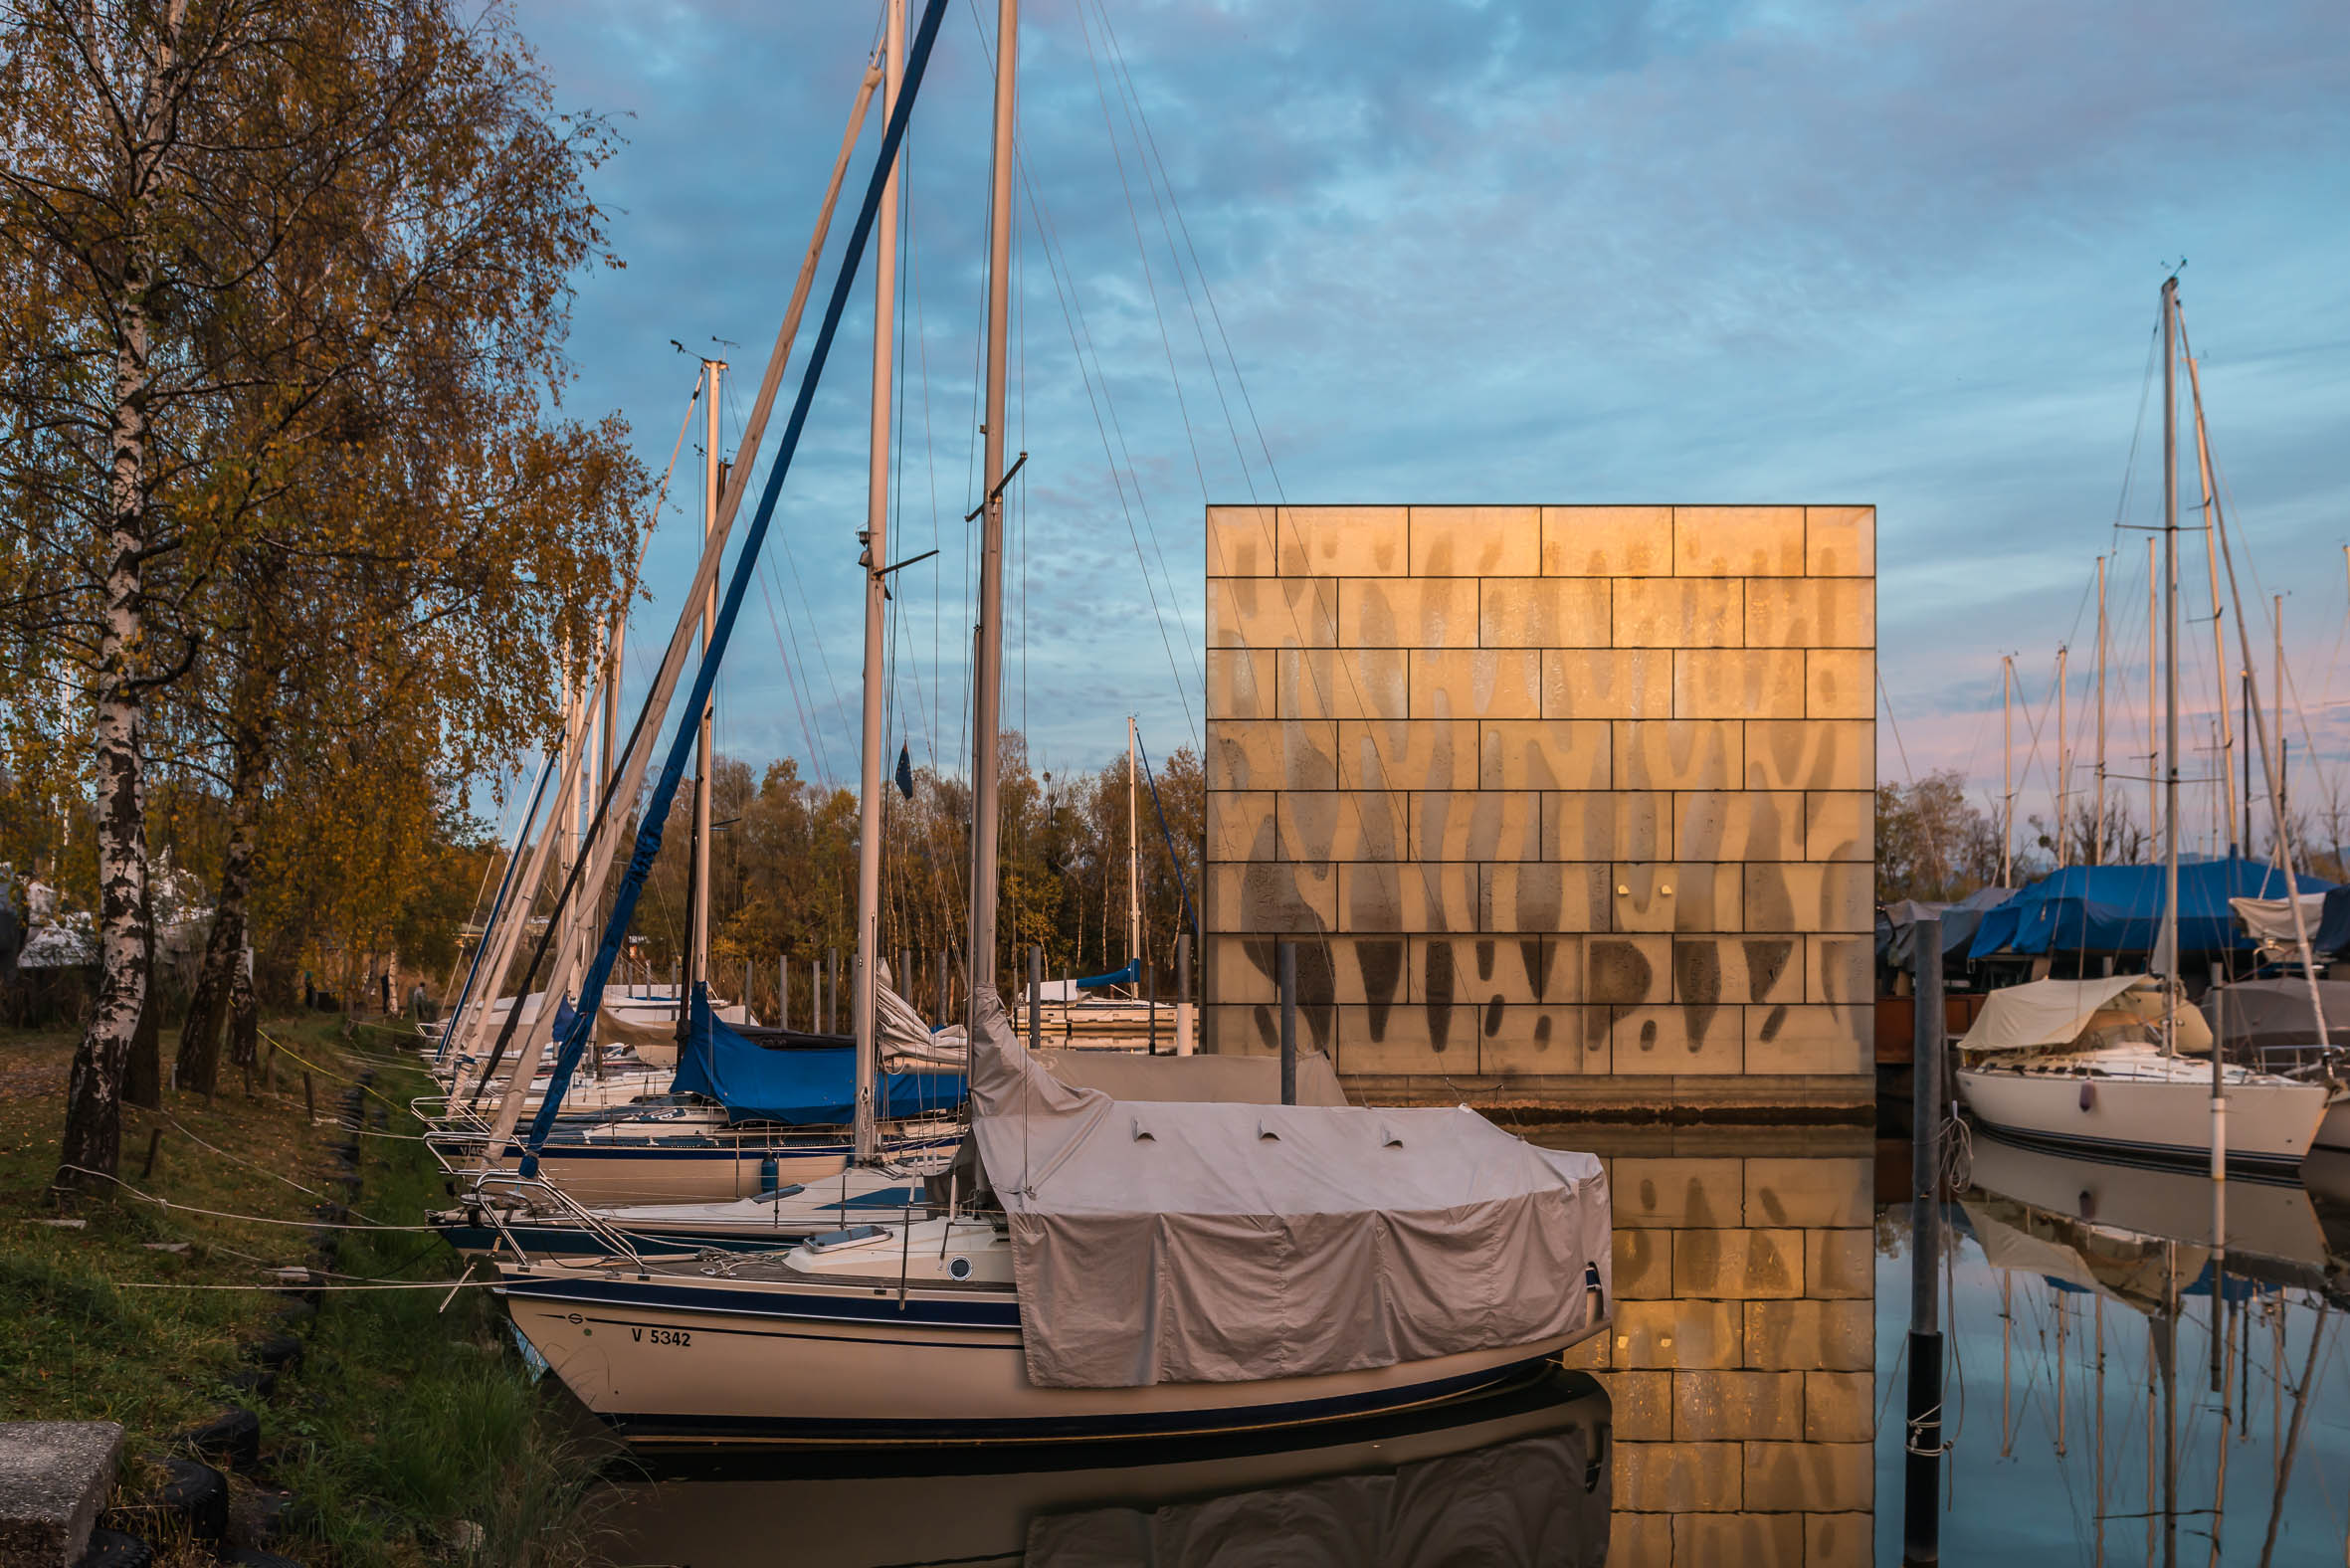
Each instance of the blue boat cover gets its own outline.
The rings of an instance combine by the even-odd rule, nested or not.
[[[1078,978],[1074,981],[1075,986],[1080,989],[1096,989],[1119,984],[1139,984],[1141,979],[1140,958],[1135,958],[1119,970],[1095,976]]]
[[[2068,867],[2025,888],[1985,914],[1967,950],[1970,959],[2001,954],[2037,956],[2062,952],[2150,952],[2155,946],[2163,912],[2164,869],[2160,866]],[[2253,941],[2242,933],[2228,900],[2232,897],[2284,897],[2284,877],[2270,865],[2238,857],[2180,864],[2179,949],[2182,954],[2251,949]],[[2332,884],[2306,875],[2296,879],[2299,892],[2328,891]]]
[[[2321,916],[2316,930],[2311,933],[2313,952],[2339,954],[2350,950],[2350,887],[2335,887],[2327,892],[2323,902]]]
[[[754,1044],[712,1016],[705,991],[697,987],[692,999],[690,1035],[680,1057],[673,1092],[694,1092],[721,1102],[732,1122],[761,1121],[800,1125],[850,1124],[855,1116],[856,1060],[854,1047],[769,1050]],[[893,1117],[954,1108],[962,1102],[968,1089],[962,1075],[888,1074],[879,1078],[877,1115]]]

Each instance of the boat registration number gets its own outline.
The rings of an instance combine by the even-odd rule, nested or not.
[[[690,1345],[691,1333],[687,1331],[657,1327],[632,1327],[632,1338],[636,1341],[668,1346],[685,1347]]]

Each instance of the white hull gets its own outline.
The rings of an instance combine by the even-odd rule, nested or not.
[[[2313,1141],[2313,1147],[2350,1152],[2350,1096],[2333,1099],[2328,1105]]]
[[[621,1234],[640,1257],[673,1256],[709,1250],[780,1251],[812,1235],[860,1223],[896,1222],[928,1215],[928,1197],[923,1177],[878,1167],[850,1167],[793,1191],[722,1201],[599,1207],[588,1211],[594,1221]],[[609,1238],[579,1214],[534,1191],[531,1184],[514,1183],[509,1190],[521,1207],[501,1211],[493,1228],[481,1202],[436,1218],[445,1240],[466,1257],[485,1257],[500,1249],[533,1257],[604,1255],[615,1251]],[[501,1195],[494,1178],[485,1187],[493,1202]]]
[[[551,1142],[540,1151],[537,1176],[585,1207],[717,1202],[750,1197],[779,1185],[812,1184],[839,1178],[854,1149],[847,1135],[716,1133],[642,1141]],[[960,1127],[934,1134],[884,1138],[884,1152],[893,1159],[920,1161],[949,1159],[963,1139]],[[513,1144],[498,1164],[509,1174],[520,1170],[521,1148]]]
[[[2212,1147],[2212,1109],[2208,1066],[2172,1059],[2153,1058],[2169,1067],[2150,1071],[2073,1073],[2050,1069],[2036,1060],[2034,1072],[2003,1065],[1966,1066],[1956,1074],[1962,1102],[1979,1120],[2016,1138],[2064,1144],[2118,1156],[2209,1164]],[[2232,1070],[2226,1092],[2227,1151],[2230,1164],[2289,1171],[2299,1167],[2325,1113],[2325,1087]],[[2127,1064],[2134,1070],[2146,1067],[2141,1057]]]
[[[1109,1389],[1041,1388],[1028,1381],[1015,1294],[1007,1286],[902,1286],[894,1266],[883,1278],[817,1278],[772,1266],[756,1283],[675,1270],[649,1275],[538,1265],[501,1267],[512,1321],[582,1402],[633,1442],[947,1443],[1156,1437],[1299,1425],[1402,1408],[1490,1385],[1602,1328],[1604,1320],[1544,1341],[1368,1370],[1226,1384],[1171,1384]]]
[[[2232,1259],[2252,1255],[2322,1272],[2326,1257],[2325,1236],[2307,1192],[2300,1185],[2240,1180],[2225,1184],[2224,1235],[2215,1231],[2215,1187],[2208,1174],[2113,1163],[2088,1156],[2022,1147],[1993,1135],[1973,1143],[1972,1176],[1975,1186],[2051,1213],[2110,1231],[2207,1248],[2223,1242]]]

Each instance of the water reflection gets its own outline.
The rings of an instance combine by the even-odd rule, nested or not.
[[[614,1562],[698,1568],[787,1564],[827,1568],[877,1568],[881,1565],[1024,1563],[1055,1568],[1195,1564],[1596,1565],[1608,1560],[1608,1400],[1590,1378],[1554,1371],[1515,1389],[1306,1440],[1229,1438],[1210,1444],[1063,1452],[991,1449],[925,1457],[780,1456],[731,1460],[611,1487]]]

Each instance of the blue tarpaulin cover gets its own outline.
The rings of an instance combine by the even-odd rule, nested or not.
[[[2142,866],[2068,867],[2027,887],[1985,915],[1967,951],[1971,959],[2003,953],[2036,956],[2059,952],[2150,952],[2155,946],[2163,912],[2164,867]],[[2180,865],[2179,950],[2182,954],[2252,948],[2228,902],[2231,897],[2283,897],[2286,891],[2283,875],[2269,864],[2235,858],[2191,862]],[[2296,880],[2299,892],[2326,892],[2333,884],[2303,875]]]
[[[855,1118],[856,1060],[854,1047],[769,1050],[754,1044],[711,1015],[704,991],[697,989],[692,1000],[691,1029],[685,1049],[681,1054],[673,1091],[699,1093],[725,1105],[731,1121],[769,1121],[797,1125],[846,1124]],[[966,1096],[966,1079],[961,1075],[885,1074],[877,1080],[877,1113],[894,1117],[955,1108]]]
[[[2350,950],[2350,887],[2337,887],[2328,891],[2323,902],[2321,916],[2315,931],[2311,933],[2313,951],[2321,953],[2342,953]]]

